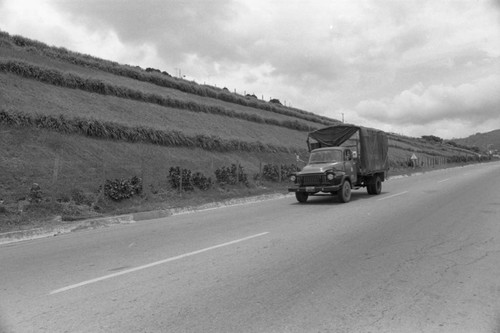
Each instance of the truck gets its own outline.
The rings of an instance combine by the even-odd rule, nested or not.
[[[379,195],[382,190],[382,182],[386,181],[389,168],[388,149],[388,137],[382,130],[347,124],[340,124],[319,129],[309,133],[307,139],[307,145],[310,155],[306,166],[300,171],[291,174],[290,178],[291,184],[287,191],[294,192],[298,203],[306,203],[309,196],[325,194],[337,195],[340,202],[345,203],[349,202],[351,198],[351,190],[365,187],[369,195]]]

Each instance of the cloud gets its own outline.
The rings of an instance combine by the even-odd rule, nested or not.
[[[461,120],[473,126],[479,125],[490,119],[498,117],[500,102],[500,75],[492,75],[485,78],[456,86],[434,85],[426,87],[420,83],[404,91],[390,99],[366,100],[359,103],[355,108],[358,115],[369,120],[406,126],[411,125],[424,125],[445,120]]]
[[[80,24],[67,15],[57,10],[46,1],[6,0],[0,2],[0,28],[12,34],[17,34],[44,42],[50,45],[63,46],[74,51],[80,52],[124,63],[137,62],[143,61],[147,63],[158,63],[156,50],[153,44],[143,42],[135,45],[131,48],[126,44],[122,42],[114,30],[110,29],[97,29],[91,26]]]
[[[171,0],[159,0],[143,1],[129,0],[113,1],[91,0],[78,0],[74,1],[52,1],[51,5],[67,15],[76,23],[97,30],[113,30],[124,44],[150,43],[156,46],[161,56],[172,61],[179,61],[186,56],[194,54],[198,56],[221,60],[238,51],[233,48],[231,33],[228,29],[237,17],[237,4],[233,1],[217,0],[207,1],[187,0],[183,1]]]

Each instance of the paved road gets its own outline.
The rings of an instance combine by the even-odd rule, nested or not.
[[[500,162],[444,170],[385,182],[381,196],[368,196],[365,191],[354,191],[351,203],[341,204],[333,197],[312,197],[306,205],[296,203],[293,197],[206,211],[98,230],[84,231],[56,237],[0,246],[0,331],[13,332],[500,332]]]

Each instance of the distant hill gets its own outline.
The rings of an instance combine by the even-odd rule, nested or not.
[[[479,147],[483,151],[491,150],[495,150],[500,151],[500,129],[494,130],[490,132],[484,133],[477,133],[466,138],[456,139],[450,140],[462,145],[473,147]]]

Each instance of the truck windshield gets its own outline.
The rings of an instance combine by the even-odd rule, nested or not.
[[[339,150],[325,150],[321,151],[313,151],[310,156],[309,161],[310,164],[329,163],[337,162],[342,161],[342,152]]]

